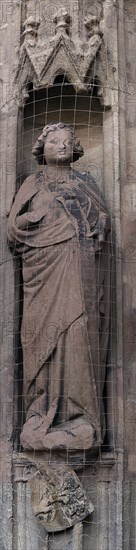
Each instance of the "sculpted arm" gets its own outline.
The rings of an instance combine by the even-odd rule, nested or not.
[[[15,247],[16,251],[20,251],[19,249],[19,245],[24,242],[25,235],[23,235],[23,230],[27,229],[28,223],[28,219],[27,214],[29,206],[30,201],[35,191],[35,183],[34,176],[29,176],[24,182],[19,190],[16,195],[10,211],[8,220],[7,231],[8,240],[10,247]]]

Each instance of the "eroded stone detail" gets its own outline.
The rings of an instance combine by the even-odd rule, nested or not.
[[[42,469],[38,469],[30,479],[29,483],[31,490],[31,498],[33,510],[36,518],[49,532],[64,530],[76,524],[84,519],[88,515],[92,513],[94,509],[92,504],[87,495],[79,479],[73,470],[66,466],[61,466],[57,465],[47,466]]]
[[[70,170],[70,160],[75,161],[85,153],[71,127],[62,123],[47,125],[33,147],[33,153],[40,164],[47,164],[47,169],[25,181],[17,195],[9,217],[8,230],[9,241],[15,253],[22,253],[23,265],[24,300],[21,336],[23,351],[24,381],[24,392],[26,419],[21,436],[21,443],[25,450],[45,450],[84,451],[93,448],[97,449],[103,441],[105,430],[105,422],[103,408],[103,390],[108,343],[110,266],[107,272],[107,267],[109,260],[109,238],[110,222],[105,204],[96,185],[82,176]],[[98,373],[101,381],[99,394],[97,384]]]
[[[38,40],[37,33],[38,33],[39,21],[35,21],[32,16],[27,18],[25,22],[24,41],[20,53],[17,73],[15,79],[14,86],[20,105],[25,103],[28,83],[32,82],[35,89],[52,86],[57,75],[64,73],[67,77],[68,81],[72,84],[77,92],[89,89],[90,85],[93,86],[96,73],[96,63],[99,51],[101,56],[98,57],[97,68],[98,87],[100,87],[100,96],[102,96],[103,102],[106,106],[111,106],[110,86],[108,87],[106,78],[106,86],[108,90],[105,104],[105,91],[103,94],[103,82],[101,82],[101,74],[105,73],[103,66],[107,61],[107,50],[104,43],[103,34],[101,30],[101,20],[96,16],[88,16],[84,22],[87,33],[87,41],[83,41],[72,34],[72,21],[68,12],[65,8],[61,8],[55,15],[53,21],[55,24],[55,31],[53,36],[47,41],[46,36],[43,38],[42,43]],[[111,80],[115,87],[114,74],[112,70],[112,63],[108,63],[108,73],[106,77]],[[104,53],[101,55],[101,47]]]
[[[56,26],[56,33],[60,35],[63,34],[69,34],[69,30],[70,24],[71,19],[70,16],[65,8],[60,8],[56,14],[55,15],[53,20]]]
[[[26,417],[20,439],[25,451],[47,452],[58,453],[58,459],[55,466],[45,465],[44,474],[39,470],[31,481],[32,501],[36,517],[46,525],[46,529],[54,531],[67,528],[86,517],[92,509],[80,482],[73,469],[66,465],[66,461],[71,453],[91,450],[97,454],[105,434],[105,418],[103,406],[103,397],[109,330],[110,280],[110,220],[105,203],[93,179],[71,170],[70,163],[83,156],[84,152],[79,140],[75,135],[72,127],[63,123],[47,125],[33,147],[33,153],[42,168],[40,172],[27,178],[18,192],[10,212],[8,224],[8,238],[14,254],[22,254],[24,299],[21,338],[23,353],[24,385],[23,389]],[[59,465],[60,452],[64,453],[63,464]]]
[[[100,19],[98,17],[94,16],[87,16],[89,17],[85,18],[85,25],[87,32],[87,38],[89,39],[94,35],[99,35],[101,38],[103,35],[103,34],[100,28]]]
[[[40,25],[40,21],[35,21],[35,19],[31,16],[29,17],[28,17],[24,23],[24,30],[23,35],[26,43],[27,43],[31,46],[35,46],[37,38],[39,23]]]

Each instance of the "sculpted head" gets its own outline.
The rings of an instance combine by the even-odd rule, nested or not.
[[[79,140],[76,136],[72,127],[64,123],[58,123],[56,124],[50,124],[44,127],[42,134],[40,135],[33,148],[32,152],[39,164],[47,164],[67,165],[71,163],[69,162],[74,162],[83,156],[84,152]]]

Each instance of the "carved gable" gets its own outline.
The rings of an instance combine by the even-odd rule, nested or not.
[[[105,58],[107,64],[107,53],[101,28],[101,22],[100,18],[94,15],[84,18],[84,26],[87,36],[87,40],[82,40],[78,37],[71,34],[71,28],[72,22],[68,12],[65,8],[60,8],[54,17],[55,29],[54,35],[47,41],[46,35],[43,39],[42,44],[38,37],[38,29],[40,26],[40,21],[33,18],[32,16],[27,18],[24,24],[24,42],[22,46],[15,80],[16,84],[16,91],[20,104],[23,103],[28,95],[27,89],[30,82],[33,82],[34,89],[52,86],[57,75],[64,74],[69,82],[71,83],[77,92],[88,89],[93,86],[96,78],[99,90],[100,98],[105,106],[109,106],[111,102],[110,93],[104,90],[104,80],[108,77],[105,73]],[[110,61],[108,65],[108,76],[113,81],[113,73],[114,69]]]

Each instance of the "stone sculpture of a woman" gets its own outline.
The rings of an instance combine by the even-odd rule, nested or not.
[[[23,355],[25,412],[26,417],[21,436],[21,442],[24,450],[65,450],[69,451],[86,450],[94,447],[98,448],[103,441],[105,430],[105,422],[103,410],[103,394],[109,330],[109,218],[102,196],[92,177],[88,174],[82,174],[71,169],[70,163],[83,155],[83,150],[71,127],[62,123],[47,125],[33,148],[33,153],[42,167],[40,172],[30,175],[24,182],[17,194],[10,213],[8,224],[8,239],[15,253],[22,253],[24,303],[21,336]]]

